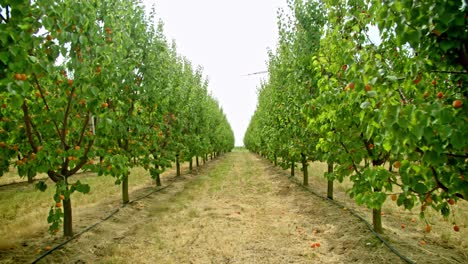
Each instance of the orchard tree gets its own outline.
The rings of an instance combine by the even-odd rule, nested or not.
[[[294,19],[288,19],[282,29],[277,54],[271,56],[269,67],[270,79],[260,90],[258,106],[245,137],[246,146],[253,151],[281,153],[283,159],[291,159],[287,155],[300,149],[302,141],[310,143],[305,147],[307,155],[329,163],[329,171],[326,176],[330,182],[348,177],[354,185],[348,191],[358,204],[364,204],[373,210],[375,231],[383,232],[379,209],[388,197],[409,210],[419,203],[422,218],[427,207],[431,207],[448,218],[451,207],[458,199],[466,199],[467,184],[465,180],[467,151],[466,73],[467,69],[466,26],[466,5],[455,1],[443,1],[423,3],[405,0],[387,2],[375,1],[324,1],[322,6],[314,1],[292,1]],[[291,127],[287,126],[297,116],[294,110],[297,105],[308,119],[307,142],[297,131],[300,122]],[[287,135],[293,143],[285,155],[282,147],[276,149],[266,142],[278,140],[283,146],[281,135]],[[311,99],[300,101],[303,80],[310,89]],[[282,132],[277,135],[267,133],[276,129]],[[319,22],[321,17],[325,17],[324,25]],[[276,115],[276,108],[284,109]],[[320,27],[321,37],[317,38]]]
[[[72,236],[72,218],[71,195],[74,191],[89,192],[89,186],[78,181],[72,183],[69,178],[81,170],[90,168],[97,151],[93,146],[96,140],[95,131],[100,129],[100,125],[93,123],[94,117],[105,119],[106,115],[104,92],[99,88],[107,85],[107,79],[101,75],[101,71],[113,62],[108,59],[113,52],[107,40],[109,34],[103,30],[101,16],[101,2],[78,3],[71,1],[52,2],[48,1],[25,2],[21,3],[15,2],[1,5],[6,17],[2,23],[5,47],[16,47],[2,52],[2,61],[7,67],[3,68],[2,89],[2,99],[7,106],[3,116],[10,117],[5,125],[8,139],[9,158],[12,154],[21,159],[15,163],[20,174],[46,173],[55,184],[56,192],[54,196],[55,204],[50,210],[48,221],[52,232],[57,232],[62,216],[64,220],[64,236]],[[40,182],[37,187],[43,191],[46,187],[44,182]]]

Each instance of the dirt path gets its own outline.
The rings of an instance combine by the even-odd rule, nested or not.
[[[247,152],[233,152],[211,163],[197,175],[186,175],[167,189],[123,209],[110,220],[44,259],[44,263],[306,263],[401,263],[400,259],[379,243],[363,224],[346,211],[342,210],[319,198],[314,197],[289,181],[268,163]],[[321,246],[317,248],[311,248],[311,243],[320,242]]]

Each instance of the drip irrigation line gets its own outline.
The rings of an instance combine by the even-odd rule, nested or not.
[[[146,198],[155,193],[163,190],[173,185],[173,181],[171,183],[163,187],[154,190],[145,195],[130,201],[127,203],[122,205],[118,208],[113,211],[107,216],[99,221],[88,227],[84,229],[78,233],[52,248],[40,256],[32,262],[32,264],[36,263],[48,255],[69,243],[70,242],[74,240],[83,234],[89,231],[100,224],[108,220],[118,212],[120,211],[120,209],[125,207],[128,205]]]
[[[416,262],[410,259],[402,254],[396,249],[386,240],[378,233],[374,230],[371,224],[364,218],[352,209],[348,208],[348,211],[354,216],[364,222],[370,231],[388,248],[396,255],[401,259],[407,263],[410,264],[415,264]],[[312,194],[337,206],[343,208],[347,208],[335,200],[325,197],[319,194],[307,186],[305,186],[296,179],[294,178],[289,177],[291,181],[292,181],[303,188],[304,189]]]

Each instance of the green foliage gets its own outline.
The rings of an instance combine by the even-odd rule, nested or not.
[[[293,18],[280,17],[280,38],[276,53],[270,56],[269,68],[270,78],[260,88],[258,105],[245,136],[245,144],[248,149],[270,156],[277,155],[287,162],[296,160],[299,153],[307,154],[309,158],[335,163],[334,173],[324,175],[330,180],[350,179],[354,184],[348,193],[359,203],[378,210],[386,199],[385,193],[399,188],[397,204],[410,210],[419,201],[423,213],[428,205],[446,217],[450,212],[449,199],[466,199],[468,187],[466,180],[468,149],[468,111],[466,106],[467,88],[466,7],[459,1],[412,1],[408,0],[390,1],[324,1],[320,4],[313,1],[290,1]]]
[[[66,0],[62,1],[39,0],[35,1],[0,1],[0,148],[0,175],[9,170],[10,166],[15,165],[20,175],[31,178],[40,173],[46,173],[55,184],[56,192],[54,199],[57,204],[63,196],[68,202],[73,192],[89,193],[90,187],[78,181],[70,185],[69,178],[83,169],[115,177],[117,183],[127,180],[130,168],[136,166],[161,171],[170,166],[176,154],[190,157],[209,153],[230,151],[234,145],[234,138],[228,122],[218,104],[207,92],[207,83],[200,68],[194,70],[189,61],[176,53],[175,45],[170,46],[165,39],[161,25],[153,26],[153,13],[147,17],[140,1],[131,0],[79,1]],[[56,231],[64,215],[60,208],[52,207],[49,219],[52,231]],[[45,191],[46,184],[41,181],[36,187]]]

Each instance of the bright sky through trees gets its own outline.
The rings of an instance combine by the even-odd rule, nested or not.
[[[171,0],[162,0],[154,1],[146,0],[145,3],[148,9],[155,3],[157,16],[164,22],[165,34],[168,38],[176,41],[179,53],[189,58],[194,64],[202,66],[210,81],[209,89],[221,104],[234,131],[236,139],[236,145],[243,145],[243,136],[251,116],[254,112],[257,100],[256,91],[261,79],[266,77],[266,74],[246,76],[247,74],[266,70],[267,48],[274,49],[277,39],[277,9],[286,7],[286,0],[262,0],[250,1],[246,0],[232,1],[206,0],[189,1]]]

